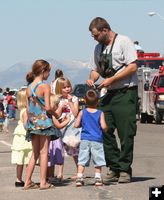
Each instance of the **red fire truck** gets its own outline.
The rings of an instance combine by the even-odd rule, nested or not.
[[[151,83],[150,88],[149,90],[153,92],[152,93],[150,96],[150,102],[152,102],[154,113],[154,118],[156,123],[159,124],[161,123],[164,115],[164,66],[161,66],[159,70],[159,73],[155,75]]]
[[[161,56],[160,53],[149,53],[141,52],[137,52],[138,58],[137,63],[139,68],[140,67],[144,66],[146,67],[150,67],[152,69],[159,69],[160,66],[164,65],[164,57]]]

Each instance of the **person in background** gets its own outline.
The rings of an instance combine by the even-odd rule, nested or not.
[[[47,174],[48,156],[49,143],[51,139],[51,137],[55,137],[56,132],[54,130],[52,119],[52,115],[56,115],[56,113],[50,109],[50,86],[43,82],[48,79],[51,68],[49,63],[44,60],[36,60],[32,67],[32,71],[26,75],[26,79],[28,84],[27,91],[27,106],[28,118],[26,126],[27,132],[27,140],[32,140],[32,155],[27,168],[26,173],[26,178],[24,188],[26,190],[37,187],[37,185],[31,180],[37,159],[40,157],[40,190],[43,190],[53,188],[54,186],[46,181]]]
[[[9,93],[10,89],[8,86],[5,90],[7,94]]]
[[[63,143],[61,138],[58,138],[60,139],[50,141],[49,150],[49,154],[51,158],[51,162],[48,162],[48,170],[47,175],[48,173],[49,180],[53,182],[54,177],[55,165],[59,166],[58,167],[57,178],[58,181],[62,181],[63,180],[63,176],[64,160],[64,154]],[[63,77],[63,71],[59,69],[58,68],[55,72],[55,79],[51,82],[50,87],[51,85],[51,93],[54,94],[55,94],[56,82],[58,78]],[[59,111],[60,109],[59,113],[63,112],[62,111],[58,106]],[[52,160],[53,158],[53,162]],[[52,154],[54,155],[51,155]]]
[[[24,187],[24,182],[22,179],[23,169],[24,165],[28,165],[32,152],[32,144],[25,139],[26,137],[26,131],[24,127],[27,121],[26,99],[26,89],[21,89],[17,94],[17,105],[20,112],[20,115],[17,127],[15,129],[13,134],[14,136],[11,148],[12,151],[11,156],[11,162],[12,164],[16,164],[16,178],[15,187]]]
[[[13,96],[13,91],[9,91],[8,95],[6,97],[7,101],[7,105],[8,115],[9,120],[14,120],[16,117],[16,99],[14,95]]]
[[[144,51],[143,51],[141,46],[140,46],[138,41],[134,41],[134,45],[137,52],[143,52],[144,54]]]
[[[4,89],[0,88],[0,131],[1,133],[4,127],[5,116],[5,112],[4,103],[3,104],[4,101],[3,90]]]
[[[4,99],[3,90],[4,89],[0,88],[0,101],[3,101]]]
[[[95,17],[91,22],[89,26],[89,30],[92,36],[98,43],[95,48],[94,53],[92,57],[89,65],[91,68],[90,76],[86,83],[90,86],[93,86],[94,82],[95,82],[99,79],[100,75],[103,79],[98,87],[98,89],[105,87],[107,87],[107,92],[100,100],[100,108],[104,113],[106,122],[109,128],[108,129],[107,134],[103,134],[103,139],[106,163],[107,167],[109,167],[108,178],[110,180],[117,179],[119,183],[127,183],[131,182],[132,173],[132,169],[131,167],[133,160],[134,137],[136,134],[137,127],[136,124],[136,115],[138,94],[137,93],[137,63],[136,65],[137,56],[135,48],[133,42],[126,36],[121,35],[114,32],[111,28],[108,22],[104,19],[100,17]],[[120,142],[121,148],[119,148],[116,139],[114,132],[116,128],[118,136]]]
[[[5,101],[6,110],[8,117],[9,120],[9,113],[8,102],[8,98],[11,98],[9,96],[10,88],[8,86],[5,90],[4,94],[5,98],[5,99],[4,103]]]
[[[85,97],[86,101],[86,109],[81,110],[78,115],[75,122],[74,126],[77,128],[81,126],[82,126],[81,137],[81,141],[79,150],[78,163],[78,171],[77,175],[76,186],[80,186],[84,185],[83,175],[85,168],[88,164],[92,157],[95,169],[95,186],[102,186],[103,184],[101,173],[102,169],[103,168],[101,167],[106,165],[103,146],[103,140],[102,136],[103,132],[102,131],[106,132],[107,130],[107,126],[105,121],[105,117],[103,112],[97,109],[98,101],[98,95],[95,90],[91,89],[89,89],[86,93]]]
[[[4,107],[5,119],[3,125],[3,131],[7,133],[9,132],[9,117],[7,103],[7,98],[8,94],[9,93],[5,92],[3,93],[4,97],[3,103]]]
[[[51,93],[55,94],[56,84],[57,79],[64,76],[63,71],[59,69],[58,68],[55,72],[55,78],[51,83]]]
[[[7,103],[7,99],[8,93],[6,92],[3,93],[4,97],[3,103],[5,110],[4,109],[5,115],[5,120],[3,126],[3,128],[4,132],[8,133],[9,131],[9,117]]]

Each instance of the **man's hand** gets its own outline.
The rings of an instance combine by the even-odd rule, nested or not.
[[[92,86],[94,86],[94,83],[98,80],[100,76],[99,73],[93,70],[90,72],[90,78],[86,81],[87,85],[91,87]]]
[[[114,80],[114,78],[112,77],[108,78],[107,78],[102,81],[97,88],[100,89],[104,87],[110,87]]]
[[[110,88],[111,84],[114,82],[118,81],[122,79],[126,79],[125,78],[130,76],[135,73],[136,73],[137,69],[137,66],[135,62],[134,62],[130,64],[126,67],[122,71],[117,73],[113,76],[109,78],[104,79],[98,87],[98,89],[101,89],[102,87],[106,87]]]
[[[90,87],[94,85],[94,81],[90,79],[89,78],[86,82],[89,87],[90,85]]]

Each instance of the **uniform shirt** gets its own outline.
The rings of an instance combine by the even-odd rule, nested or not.
[[[124,64],[126,65],[117,72],[117,73],[121,72],[126,66],[133,62],[137,60],[137,55],[136,50],[133,43],[128,37],[121,35],[117,35],[117,36],[114,43],[112,51],[112,60],[113,68],[117,70],[118,68]],[[138,81],[137,80],[137,75],[136,73],[130,76],[113,83],[110,88],[111,89],[117,89],[125,87],[129,87],[136,86]],[[89,66],[92,70],[94,70],[98,72],[100,71],[100,68],[98,63],[100,59],[100,55],[102,50],[102,46],[101,44],[97,44],[96,46],[93,54],[90,61]],[[112,45],[107,45],[109,46],[104,46],[103,54],[104,52],[105,54],[107,50],[108,54]]]

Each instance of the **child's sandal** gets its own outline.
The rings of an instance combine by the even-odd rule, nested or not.
[[[59,176],[57,176],[57,180],[60,182],[63,181],[63,175]]]

